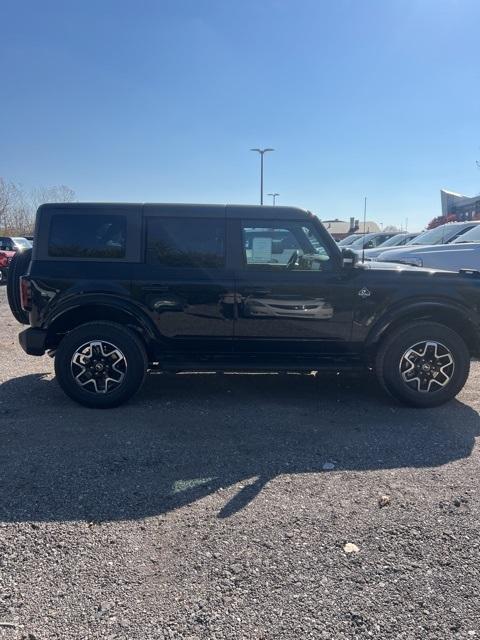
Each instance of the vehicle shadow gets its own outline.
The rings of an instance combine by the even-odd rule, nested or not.
[[[429,411],[401,407],[388,400],[369,376],[237,375],[151,375],[141,393],[128,405],[107,411],[88,410],[69,401],[47,375],[35,374],[13,379],[0,386],[0,521],[106,521],[141,518],[166,513],[238,483],[243,483],[233,498],[228,491],[217,517],[228,518],[248,505],[271,479],[283,474],[318,473],[321,484],[324,462],[334,462],[336,470],[375,470],[414,467],[435,467],[469,456],[480,431],[480,420],[476,411],[458,400]]]

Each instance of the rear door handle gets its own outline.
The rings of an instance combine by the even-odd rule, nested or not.
[[[246,288],[243,290],[245,294],[250,295],[269,295],[272,293],[270,289],[254,288]]]

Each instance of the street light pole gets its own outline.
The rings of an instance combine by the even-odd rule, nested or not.
[[[276,192],[274,193],[269,193],[268,195],[272,197],[273,201],[273,206],[277,205],[276,204],[276,196],[277,198],[280,194]]]
[[[254,148],[250,151],[254,151],[259,153],[261,158],[261,163],[260,186],[260,205],[263,205],[263,183],[264,163],[264,154],[271,151],[275,150],[272,148],[258,149],[260,148]]]

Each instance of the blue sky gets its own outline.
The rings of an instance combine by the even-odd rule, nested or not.
[[[0,175],[29,187],[68,184],[81,200],[218,202],[258,202],[258,160],[249,147],[272,146],[277,150],[266,158],[265,191],[280,191],[279,203],[308,207],[322,218],[361,216],[364,195],[368,196],[370,219],[399,224],[408,216],[410,228],[420,228],[440,210],[439,188],[444,187],[470,195],[480,192],[480,173],[474,162],[480,158],[480,61],[478,44],[479,0],[283,0],[103,0],[21,1],[3,0],[0,6],[2,79],[0,93]]]

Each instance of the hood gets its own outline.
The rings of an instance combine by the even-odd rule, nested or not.
[[[407,271],[422,272],[431,274],[436,273],[455,273],[450,271],[442,269],[436,269],[420,267],[392,262],[368,261],[363,263],[361,262],[357,262],[356,268],[368,270],[374,270],[379,271],[383,270],[388,271],[404,272]]]
[[[457,250],[457,251],[478,249],[480,243],[466,242],[461,242],[457,243],[453,243],[434,245],[427,245],[415,247],[411,247],[409,251],[405,249],[405,254],[431,253],[435,253],[447,251],[452,251]],[[385,256],[387,256],[387,252],[385,251]]]
[[[404,245],[400,247],[392,248],[391,249],[387,248],[377,254],[387,257],[387,254],[389,259],[391,255],[392,256],[399,255],[403,253],[409,253],[420,251],[431,248],[435,248],[449,246],[444,244],[440,245]],[[381,249],[381,247],[378,248]]]

